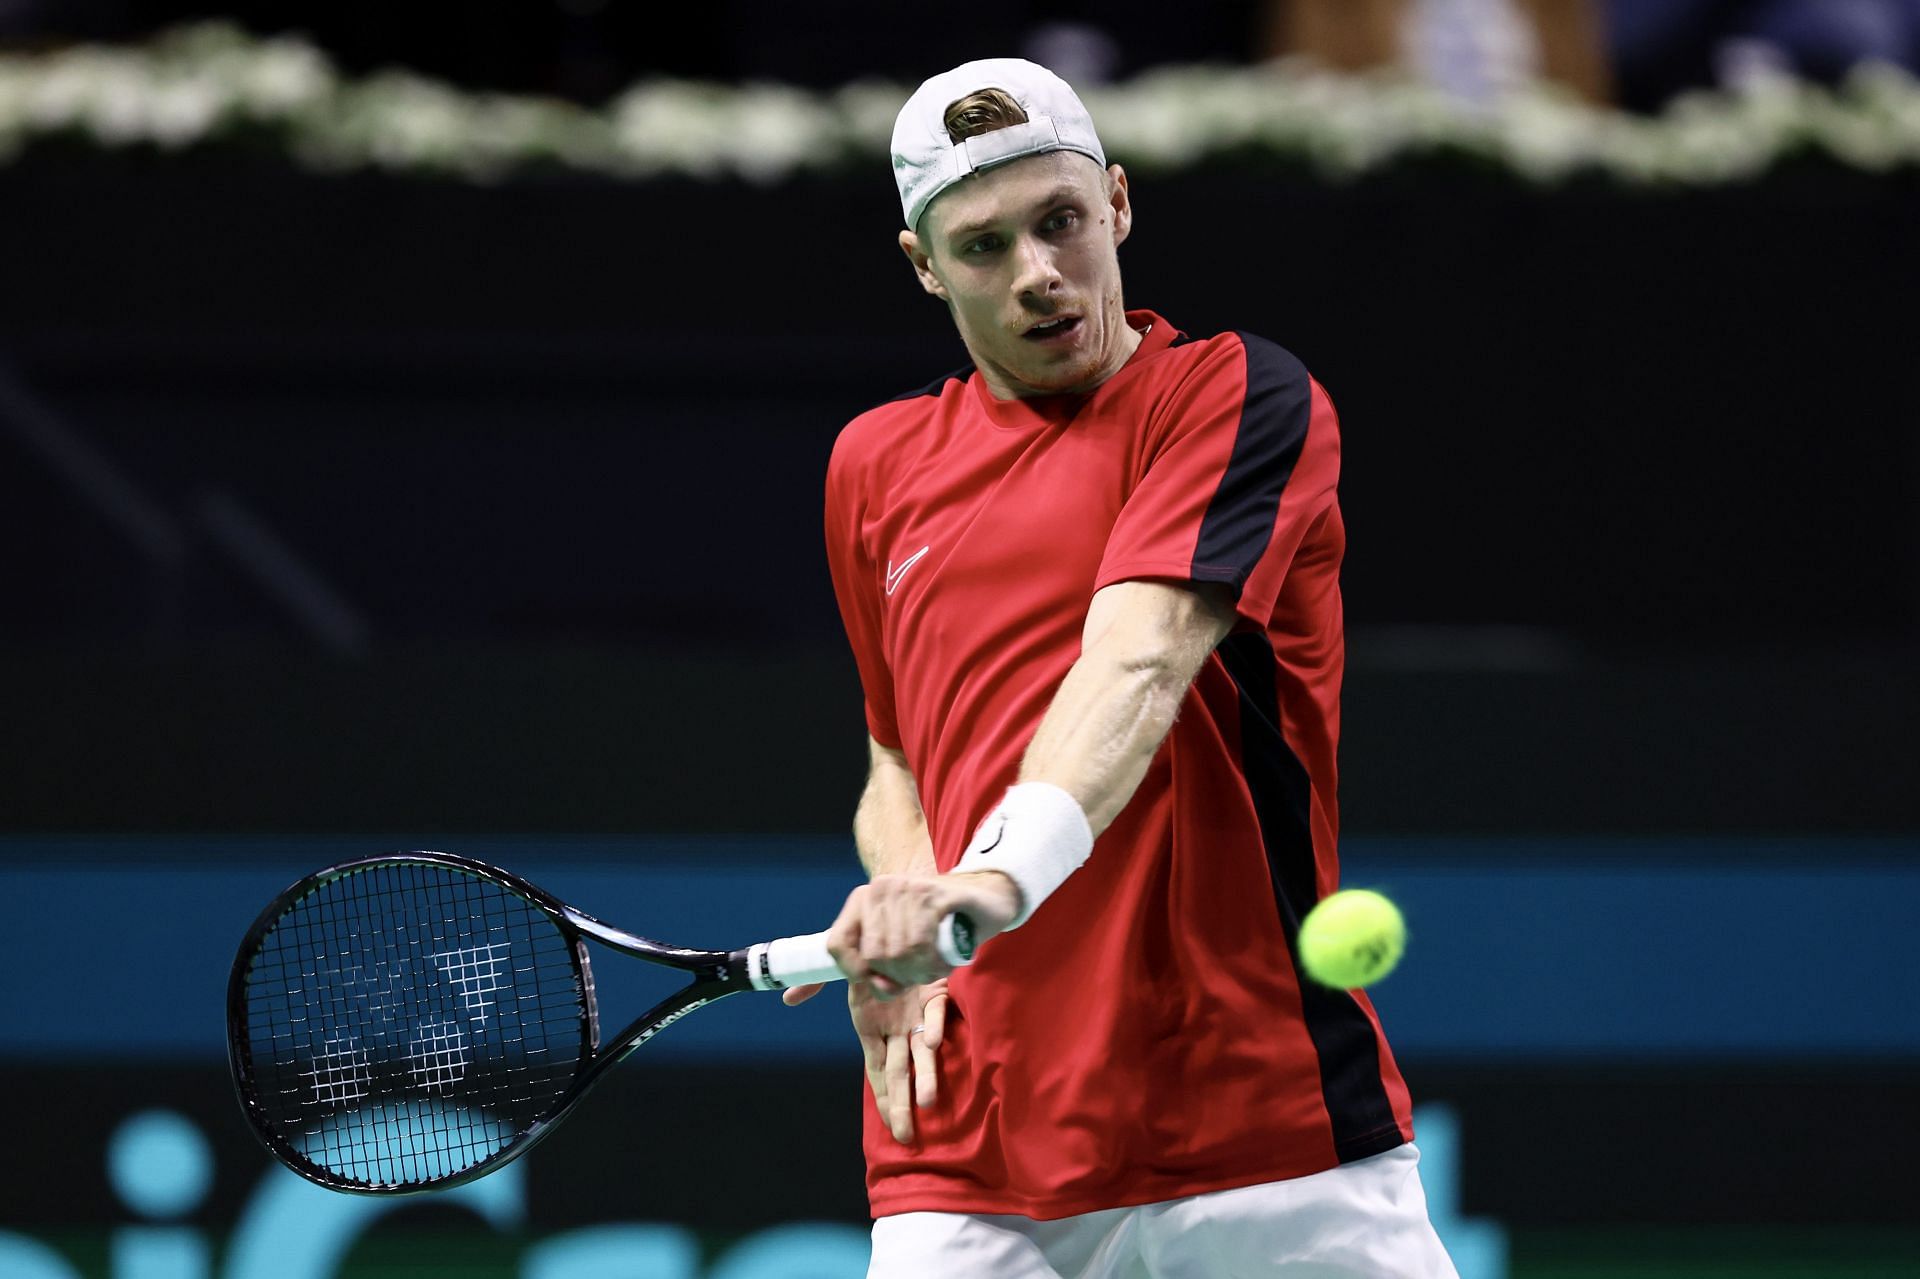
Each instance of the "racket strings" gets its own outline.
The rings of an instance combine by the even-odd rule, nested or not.
[[[570,941],[544,912],[501,884],[444,865],[398,862],[360,869],[326,882],[291,906],[262,940],[246,980],[246,1041],[262,1116],[300,1155],[338,1179],[361,1186],[423,1184],[453,1176],[497,1154],[551,1111],[581,1066],[586,1008]]]

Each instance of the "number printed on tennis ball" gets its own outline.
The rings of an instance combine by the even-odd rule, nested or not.
[[[1372,890],[1355,889],[1336,892],[1316,905],[1302,922],[1298,939],[1299,955],[1308,975],[1323,985],[1339,989],[1356,989],[1376,982],[1392,971],[1403,953],[1406,937],[1404,921],[1397,907],[1388,898]]]

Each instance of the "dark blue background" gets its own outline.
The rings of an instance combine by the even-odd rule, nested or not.
[[[1894,1058],[1920,1065],[1920,965],[1912,946],[1920,888],[1920,843],[1893,839],[1761,840],[1454,840],[1352,839],[1345,850],[1345,883],[1384,890],[1404,907],[1413,941],[1404,966],[1374,993],[1395,1050],[1412,1061],[1600,1061],[1774,1057],[1818,1061]],[[383,848],[360,840],[258,837],[196,840],[5,840],[0,889],[13,919],[0,944],[0,1058],[211,1061],[224,1055],[222,992],[235,945],[262,905],[289,883],[321,865]],[[448,849],[502,863],[593,915],[665,942],[722,949],[827,926],[856,878],[850,850],[828,839],[560,839],[467,837]],[[723,1062],[762,1052],[787,1060],[858,1061],[837,997],[793,1011],[751,996],[728,1000],[678,1024],[644,1049],[648,1058]],[[678,978],[597,949],[594,958],[607,1037]],[[51,955],[63,955],[56,980],[20,980]]]

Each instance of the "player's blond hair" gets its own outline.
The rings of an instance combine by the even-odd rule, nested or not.
[[[1024,109],[1007,92],[994,88],[987,88],[961,98],[948,106],[943,118],[943,125],[952,141],[956,144],[969,137],[1028,122],[1029,118]]]

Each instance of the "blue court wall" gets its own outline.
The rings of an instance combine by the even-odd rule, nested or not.
[[[1848,1060],[1920,1057],[1920,967],[1911,945],[1920,922],[1920,839],[1399,839],[1350,839],[1344,851],[1345,883],[1385,890],[1404,906],[1412,937],[1406,961],[1374,994],[1397,1053],[1409,1059],[1574,1061],[1711,1058]],[[589,912],[635,931],[684,944],[720,948],[825,926],[856,879],[852,853],[841,839],[591,838],[56,838],[0,839],[0,894],[9,922],[0,939],[0,1059],[217,1061],[223,1055],[222,998],[234,947],[262,905],[302,873],[337,860],[396,847],[441,846],[508,866]],[[790,1011],[770,999],[740,997],[682,1022],[646,1049],[654,1060],[730,1059],[745,1052],[823,1063],[856,1055],[836,1000]],[[597,959],[604,1020],[617,1026],[675,979],[609,952]]]

